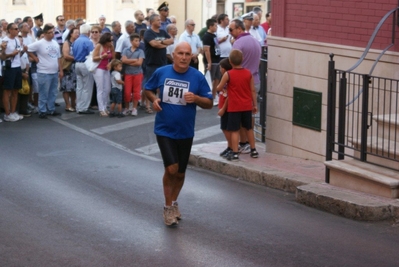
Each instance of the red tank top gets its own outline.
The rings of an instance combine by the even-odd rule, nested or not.
[[[244,68],[234,69],[228,71],[229,79],[227,90],[228,94],[228,112],[251,111],[253,106],[252,95],[250,84],[251,83],[252,75],[249,70]]]

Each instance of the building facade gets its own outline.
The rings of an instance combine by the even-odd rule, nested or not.
[[[268,37],[269,55],[268,62],[267,115],[266,146],[268,152],[321,161],[325,160],[326,148],[327,85],[329,53],[333,53],[337,69],[347,70],[356,63],[363,53],[376,27],[380,21],[389,11],[398,7],[398,0],[382,0],[378,1],[370,0],[336,0],[332,1],[324,0],[279,0],[272,3],[273,14],[272,35]],[[296,88],[304,89],[310,92],[321,93],[321,112],[320,117],[321,129],[317,130],[299,126],[294,123],[294,109],[299,101],[293,96]],[[355,71],[359,73],[369,73],[376,58],[392,42],[392,28],[396,33],[399,27],[393,24],[392,15],[383,25],[363,63]],[[399,79],[399,47],[396,36],[395,45],[386,52],[377,65],[372,74],[381,77]]]

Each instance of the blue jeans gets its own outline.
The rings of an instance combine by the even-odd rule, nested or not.
[[[55,111],[55,102],[58,92],[58,73],[50,74],[41,73],[37,73],[37,78],[39,89],[39,102],[38,100],[39,113],[51,113]]]

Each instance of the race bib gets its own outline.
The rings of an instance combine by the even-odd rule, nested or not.
[[[163,94],[163,102],[170,104],[179,105],[186,105],[186,102],[184,98],[184,94],[188,92],[189,92],[189,82],[185,81],[178,80],[166,78],[164,85]]]

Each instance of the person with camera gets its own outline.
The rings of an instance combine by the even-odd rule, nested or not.
[[[3,88],[3,95],[2,99],[5,112],[4,120],[10,122],[14,122],[22,119],[23,117],[16,112],[16,109],[18,97],[18,90],[22,88],[22,79],[21,60],[20,55],[27,51],[27,46],[23,47],[17,37],[19,32],[18,25],[14,23],[10,23],[7,27],[7,31],[8,35],[4,38],[3,38],[1,46],[2,47],[1,58],[4,62],[3,75],[4,79]]]

